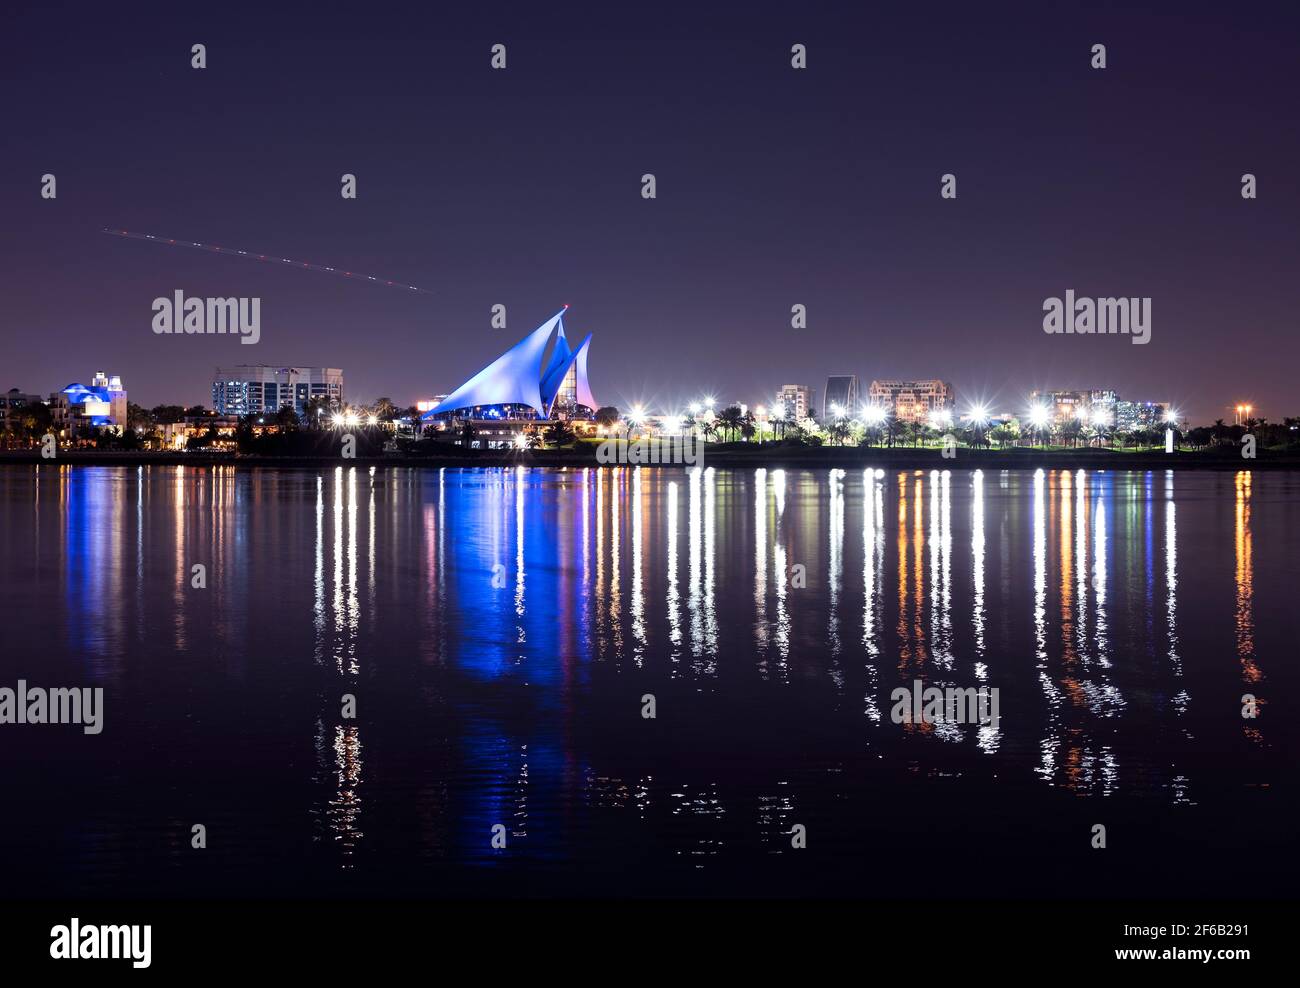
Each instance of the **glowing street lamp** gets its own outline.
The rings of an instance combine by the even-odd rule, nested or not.
[[[645,410],[640,404],[636,404],[630,410],[627,417],[627,428],[626,432],[629,436],[632,428],[640,429],[645,420]]]
[[[862,415],[864,422],[871,426],[876,427],[882,425],[885,421],[887,417],[887,411],[883,406],[871,404],[867,404],[862,407]]]
[[[1051,416],[1049,410],[1044,406],[1040,404],[1033,405],[1029,412],[1030,425],[1035,429],[1042,429],[1046,428],[1050,421]]]
[[[937,430],[951,425],[952,419],[952,414],[950,410],[946,409],[935,409],[929,415],[929,423],[931,427]]]

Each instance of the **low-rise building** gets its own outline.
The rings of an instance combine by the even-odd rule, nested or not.
[[[119,376],[109,376],[97,370],[90,386],[74,383],[51,395],[49,401],[54,429],[64,437],[84,436],[102,427],[121,433],[127,425],[128,410],[127,393]]]
[[[18,431],[21,422],[23,409],[30,405],[43,403],[43,399],[39,395],[21,392],[15,388],[0,394],[0,431]]]
[[[1117,431],[1125,432],[1140,429],[1160,427],[1165,426],[1170,407],[1169,402],[1133,401],[1120,401],[1116,402],[1114,424]]]

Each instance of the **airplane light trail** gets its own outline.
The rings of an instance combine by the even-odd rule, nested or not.
[[[297,268],[303,268],[337,275],[355,280],[365,281],[385,286],[401,288],[421,295],[433,295],[431,291],[411,285],[405,285],[395,281],[328,266],[270,255],[195,242],[168,238],[111,228],[104,228],[102,232],[124,238],[148,241],[160,244],[196,248],[219,254],[242,257],[270,263],[275,263]]]

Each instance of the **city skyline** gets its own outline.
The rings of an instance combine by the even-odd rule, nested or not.
[[[696,393],[766,396],[788,381],[938,376],[992,406],[1016,407],[1031,390],[1104,387],[1166,399],[1197,422],[1223,417],[1244,400],[1277,419],[1293,412],[1294,308],[1289,292],[1300,198],[1290,178],[1300,139],[1287,125],[1288,14],[1231,22],[1207,8],[1187,9],[1177,22],[1141,12],[1075,14],[1029,9],[1013,33],[970,12],[944,11],[945,32],[921,12],[847,13],[838,29],[757,19],[746,39],[673,28],[631,43],[633,24],[615,12],[577,31],[533,16],[505,35],[492,20],[452,31],[420,13],[402,28],[314,22],[302,44],[269,44],[302,28],[286,14],[266,11],[251,36],[234,19],[196,38],[156,21],[107,50],[87,31],[65,39],[56,24],[17,15],[34,42],[10,63],[43,97],[14,107],[12,152],[0,166],[11,218],[0,238],[7,387],[44,392],[63,385],[63,353],[73,348],[86,366],[115,366],[151,404],[197,401],[212,366],[248,361],[345,367],[353,395],[416,399],[452,388],[544,314],[565,303],[602,344],[593,366],[610,404],[678,405]],[[161,337],[150,332],[150,301],[176,293],[262,298],[262,338],[255,348],[225,336]],[[1066,293],[1152,298],[1151,342],[1044,334],[1043,301]],[[102,235],[103,227],[144,230],[384,275],[433,292],[406,294],[323,274]],[[490,69],[490,44],[509,41],[508,69]],[[207,44],[208,68],[190,68],[190,43]],[[1108,67],[1091,69],[1089,48],[1109,43]],[[807,44],[808,69],[791,68],[791,43]],[[58,177],[57,199],[41,199],[42,175]],[[357,199],[340,198],[341,175],[356,176]],[[1244,173],[1258,178],[1258,199],[1241,198]],[[940,197],[942,175],[956,175],[957,199]],[[656,175],[657,198],[641,198],[643,175]],[[806,306],[806,327],[791,328],[794,305]],[[490,325],[496,304],[507,306],[506,327]]]
[[[1292,611],[1300,480],[1297,302],[1300,133],[1294,125],[1300,5],[1261,2],[921,4],[546,4],[89,7],[55,0],[6,12],[0,43],[7,143],[0,164],[0,597],[9,602],[0,670],[1,763],[14,804],[0,818],[7,963],[19,972],[77,959],[111,970],[381,973],[420,961],[543,957],[564,941],[580,966],[670,963],[807,962],[808,943],[851,943],[886,975],[957,957],[1034,972],[1158,959],[1205,965],[1284,956],[1279,905],[1295,897],[1300,741]],[[784,942],[751,949],[715,922],[720,910]],[[703,923],[681,938],[681,912],[697,903]]]

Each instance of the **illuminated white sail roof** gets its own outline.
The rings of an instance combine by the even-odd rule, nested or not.
[[[541,393],[541,363],[549,340],[562,315],[561,311],[541,325],[513,347],[459,387],[426,415],[431,415],[478,406],[516,404],[531,407],[541,415],[546,414],[546,406]]]

